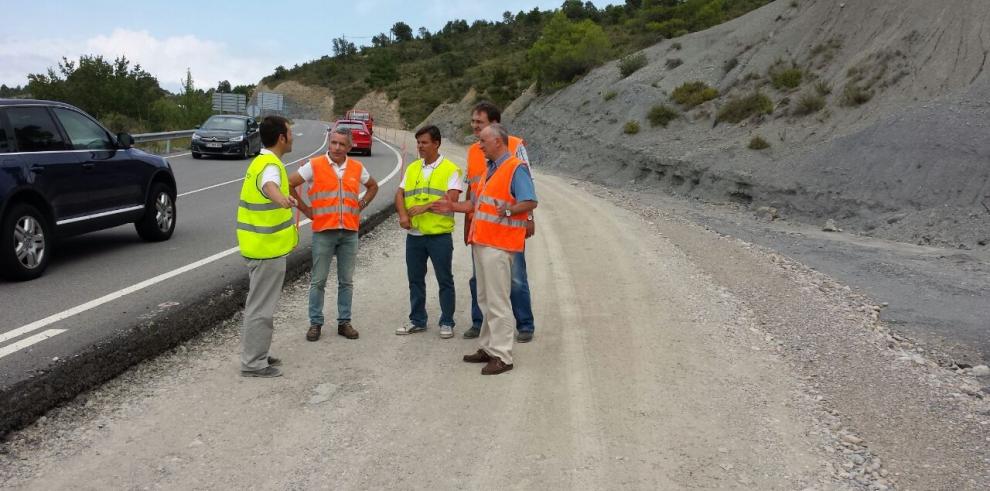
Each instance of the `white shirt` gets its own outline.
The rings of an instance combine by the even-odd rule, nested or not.
[[[307,183],[311,183],[313,179],[313,169],[310,161],[300,167],[297,171],[300,175]],[[331,164],[331,167],[337,175],[338,179],[341,179],[347,167],[347,160],[342,164],[338,166],[338,164],[334,162],[328,152],[327,157]],[[370,179],[370,174],[365,166],[362,166],[362,173],[360,179],[361,184],[366,184]]]
[[[433,172],[444,158],[441,153],[435,161],[429,164],[424,164],[421,169],[419,180],[425,180],[428,182]],[[452,190],[463,191],[463,181],[460,171],[451,175],[446,186],[448,191]],[[399,189],[405,190],[405,184],[410,176],[410,167],[406,168],[403,178],[399,185]],[[424,235],[417,228],[411,227],[408,231],[409,235],[418,236]]]
[[[280,171],[276,165],[270,164],[265,167],[262,172],[261,178],[259,182],[259,190],[266,198],[271,199],[263,190],[264,186],[270,181],[280,188],[281,184],[281,176]],[[275,154],[266,148],[264,148],[259,152],[262,154],[274,155]]]

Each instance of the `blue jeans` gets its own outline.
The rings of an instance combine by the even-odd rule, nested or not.
[[[312,325],[324,325],[323,309],[326,283],[332,258],[336,255],[337,261],[337,276],[338,282],[337,305],[338,322],[351,320],[351,307],[353,292],[353,276],[358,246],[358,232],[345,230],[328,230],[313,233],[312,244],[312,263],[311,280],[309,292],[309,317]]]
[[[410,310],[409,319],[416,327],[426,327],[428,320],[426,308],[426,288],[427,260],[429,259],[433,266],[439,286],[439,296],[441,311],[439,325],[454,326],[455,289],[452,271],[453,243],[452,234],[443,234],[418,236],[406,235],[406,261],[410,295]]]
[[[512,266],[512,282],[510,294],[510,299],[514,316],[516,321],[516,328],[518,332],[526,332],[533,333],[535,330],[534,317],[526,267],[525,252],[519,252],[514,255]],[[474,271],[469,282],[472,301],[472,328],[480,328],[483,320],[483,315],[477,301],[477,284]]]

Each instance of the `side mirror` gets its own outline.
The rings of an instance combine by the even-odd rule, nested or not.
[[[117,138],[119,143],[121,147],[126,149],[132,147],[134,143],[133,137],[129,134],[125,132],[121,132],[123,133],[118,133]]]

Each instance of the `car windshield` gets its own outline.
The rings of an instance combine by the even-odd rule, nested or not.
[[[242,131],[244,131],[246,127],[246,120],[240,118],[224,117],[210,117],[202,127],[202,129],[211,130]]]
[[[342,123],[337,126],[339,128],[344,128],[352,130],[352,131],[357,130],[366,131],[366,130],[365,126],[360,124],[354,123]]]

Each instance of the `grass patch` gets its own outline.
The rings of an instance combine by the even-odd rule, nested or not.
[[[801,85],[803,77],[803,71],[799,68],[793,67],[784,69],[771,71],[769,74],[773,87],[779,90],[785,90],[794,89]]]
[[[749,143],[748,148],[755,150],[761,150],[769,148],[770,144],[762,137],[757,135],[752,138]]]
[[[683,60],[679,58],[669,58],[671,59],[667,59],[665,65],[667,69],[673,69],[683,64]]]
[[[673,92],[671,96],[673,100],[689,109],[708,101],[717,98],[719,94],[717,90],[700,81],[687,82],[676,88]]]
[[[659,104],[652,107],[648,114],[648,119],[653,127],[660,126],[666,127],[668,123],[680,116],[679,112],[675,109],[663,104]]]
[[[640,129],[640,124],[636,121],[629,121],[625,123],[623,129],[623,133],[631,135],[639,133]]]
[[[773,111],[773,103],[768,97],[759,92],[756,92],[748,96],[740,98],[733,98],[720,109],[717,115],[717,121],[723,121],[735,124],[753,116],[765,114],[771,114]]]
[[[648,61],[644,53],[639,53],[622,58],[619,63],[620,72],[623,78],[627,77],[636,71],[646,66]]]
[[[671,45],[671,47],[672,49],[677,50],[681,50],[682,48],[682,47],[681,43],[677,42],[676,42]]]
[[[807,92],[799,98],[796,105],[792,111],[792,115],[802,116],[818,112],[825,107],[825,97],[816,92]]]
[[[859,85],[854,82],[850,82],[844,88],[841,100],[841,105],[848,107],[852,107],[861,105],[869,101],[873,95],[872,91]]]
[[[831,94],[832,90],[831,86],[826,82],[822,80],[819,80],[814,87],[815,90],[819,95],[824,96]]]
[[[603,96],[604,101],[609,101],[613,99],[617,96],[617,92],[611,90],[604,93]]]

